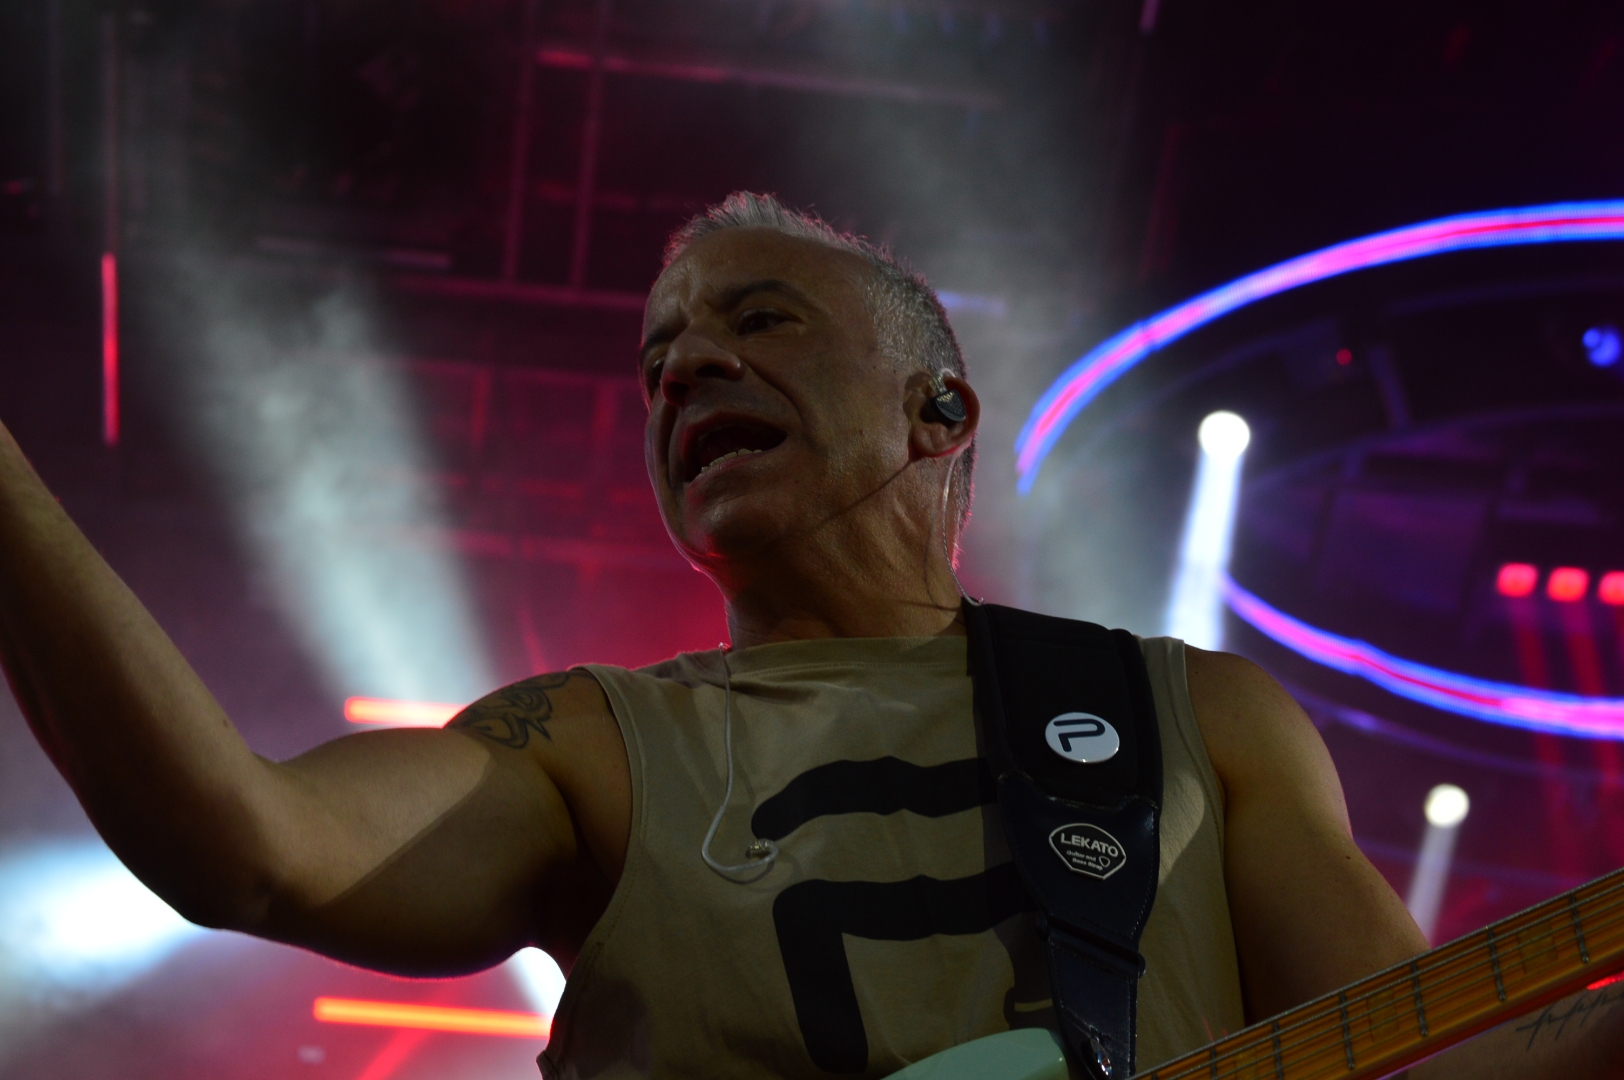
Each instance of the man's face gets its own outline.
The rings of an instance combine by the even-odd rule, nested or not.
[[[645,445],[647,466],[668,529],[679,548],[697,564],[726,579],[728,561],[767,552],[782,540],[850,521],[852,509],[904,469],[909,459],[904,377],[880,350],[862,289],[867,265],[854,255],[767,229],[729,229],[697,240],[655,283],[646,309],[641,371],[649,406]]]

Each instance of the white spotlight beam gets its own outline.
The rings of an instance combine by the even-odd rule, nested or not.
[[[1444,892],[1447,885],[1459,828],[1469,811],[1470,801],[1463,789],[1451,784],[1440,784],[1429,792],[1424,806],[1427,825],[1406,901],[1407,907],[1428,941],[1433,941]]]
[[[435,526],[444,516],[438,492],[424,479],[432,463],[403,368],[379,359],[387,354],[362,294],[342,286],[316,302],[282,311],[233,281],[199,276],[193,282],[203,349],[186,388],[193,396],[187,414],[198,425],[277,600],[336,692],[425,701],[470,701],[493,685],[481,631],[460,562],[436,550],[377,542],[379,532]]]
[[[1205,417],[1198,431],[1201,456],[1187,514],[1179,558],[1165,619],[1165,632],[1200,648],[1219,649],[1223,643],[1221,584],[1227,571],[1241,468],[1251,432],[1245,420],[1234,412],[1220,411]]]
[[[12,978],[26,985],[66,989],[85,994],[110,992],[148,972],[179,947],[206,934],[204,930],[189,923],[137,880],[99,840],[55,842],[8,852],[0,864],[0,983]]]

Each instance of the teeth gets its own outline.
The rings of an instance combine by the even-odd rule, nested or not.
[[[702,475],[715,466],[730,459],[738,457],[761,453],[764,451],[749,449],[741,449],[729,453],[718,458],[703,467],[695,477]]]

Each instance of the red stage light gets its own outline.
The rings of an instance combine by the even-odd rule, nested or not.
[[[319,1022],[512,1037],[548,1038],[551,1020],[538,1014],[518,1012],[325,997],[318,997],[313,1004],[313,1016]]]
[[[1624,571],[1612,571],[1603,575],[1598,583],[1597,596],[1604,603],[1611,605],[1624,605]]]
[[[1537,584],[1539,573],[1534,565],[1523,563],[1507,563],[1500,567],[1496,580],[1496,589],[1502,595],[1510,597],[1523,597],[1532,594]]]
[[[116,256],[110,252],[103,254],[101,261],[102,310],[103,438],[105,445],[112,447],[118,445],[121,427],[119,379],[120,372],[119,351],[118,277]]]
[[[344,704],[344,716],[350,723],[384,725],[402,727],[442,727],[465,706],[446,703],[405,701],[351,696]]]
[[[1583,599],[1589,589],[1589,573],[1583,569],[1571,567],[1558,567],[1551,572],[1546,588],[1547,594],[1551,599],[1561,602],[1574,602]]]
[[[1351,364],[1353,357],[1351,350],[1347,348],[1339,348],[1335,354],[1335,360],[1339,366],[1347,366]]]

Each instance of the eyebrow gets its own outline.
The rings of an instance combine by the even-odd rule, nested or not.
[[[784,279],[759,279],[728,288],[719,295],[717,306],[723,311],[731,310],[749,296],[764,292],[776,292],[806,306],[821,309],[805,292]],[[668,320],[654,328],[642,341],[638,354],[640,366],[650,348],[669,343],[680,332],[674,320]]]

